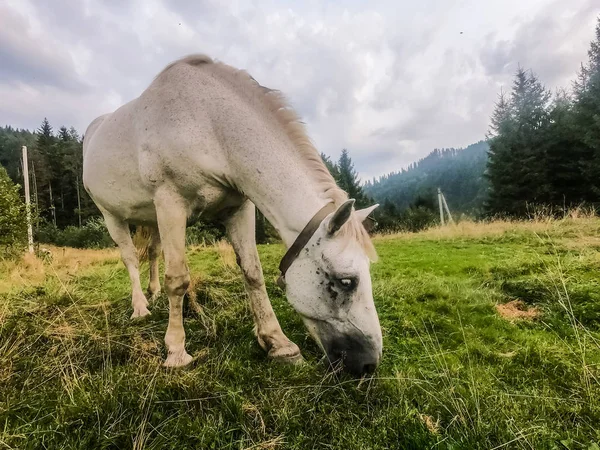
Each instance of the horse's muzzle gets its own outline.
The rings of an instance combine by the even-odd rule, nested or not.
[[[324,344],[325,350],[330,363],[333,368],[337,368],[342,367],[344,371],[356,376],[361,376],[373,373],[379,364],[381,357],[381,353],[371,341],[363,335],[355,334],[339,336]]]

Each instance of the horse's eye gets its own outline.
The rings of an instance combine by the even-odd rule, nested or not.
[[[354,290],[356,286],[356,279],[352,278],[343,278],[338,280],[340,284],[344,290],[349,291]]]

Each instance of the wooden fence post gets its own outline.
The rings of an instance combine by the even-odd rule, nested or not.
[[[23,162],[23,170],[24,184],[25,194],[26,212],[27,222],[28,244],[28,249],[29,253],[33,253],[33,237],[31,219],[30,191],[29,180],[28,159],[27,146],[22,146]]]

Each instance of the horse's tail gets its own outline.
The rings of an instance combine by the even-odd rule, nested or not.
[[[149,251],[152,235],[152,228],[144,226],[137,226],[136,231],[133,237],[133,243],[137,250],[140,262],[148,259]]]

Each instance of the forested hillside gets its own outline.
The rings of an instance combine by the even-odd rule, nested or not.
[[[364,187],[366,193],[380,203],[391,204],[399,210],[403,210],[414,204],[419,198],[426,203],[434,203],[437,187],[441,188],[451,209],[467,213],[476,214],[482,210],[486,194],[487,184],[484,173],[486,167],[488,146],[486,142],[481,141],[462,149],[436,149],[424,158],[412,164],[406,169],[383,176],[378,179],[366,183]]]

